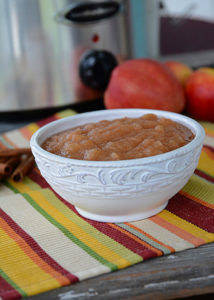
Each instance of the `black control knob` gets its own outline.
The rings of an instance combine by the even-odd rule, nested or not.
[[[105,50],[89,50],[86,54],[85,53],[80,61],[79,70],[80,77],[84,84],[89,87],[98,90],[104,91],[106,88],[110,79],[110,75],[113,70],[117,65],[118,64],[116,59],[113,54]]]

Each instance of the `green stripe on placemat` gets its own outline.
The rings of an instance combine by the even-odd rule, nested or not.
[[[140,221],[114,224],[98,222],[82,218],[73,206],[53,192],[36,167],[26,176],[23,182],[16,183],[9,179],[2,181],[0,191],[0,287],[0,298],[5,299],[15,299],[25,296],[30,296],[106,273],[121,269],[149,259],[192,248],[214,241],[214,123],[202,122],[206,132],[205,142],[197,169],[183,189],[171,199],[165,210],[153,217]],[[31,136],[38,128],[52,121],[75,114],[72,110],[65,110],[48,118],[2,135],[0,139],[0,148],[28,145]]]

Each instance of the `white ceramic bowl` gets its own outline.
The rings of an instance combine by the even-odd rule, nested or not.
[[[194,120],[182,115],[164,111],[141,109],[115,109],[113,110],[105,110],[79,114],[49,123],[38,130],[33,136],[31,140],[31,148],[37,164],[43,176],[55,191],[63,198],[74,205],[79,213],[86,218],[104,222],[120,222],[133,221],[146,218],[156,214],[165,208],[169,199],[179,191],[185,185],[197,166],[205,134],[201,125]],[[88,161],[73,159],[57,156],[42,149],[40,145],[50,136],[70,128],[88,123],[125,117],[138,117],[147,113],[151,113],[171,119],[182,124],[191,129],[196,136],[190,143],[176,150],[166,153],[150,157],[138,159],[115,161]]]

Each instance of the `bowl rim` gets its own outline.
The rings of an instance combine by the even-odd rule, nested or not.
[[[129,109],[107,109],[80,113],[60,119],[51,122],[43,126],[36,131],[32,136],[30,140],[30,146],[34,154],[34,150],[38,153],[43,156],[48,157],[49,160],[56,161],[63,163],[73,164],[81,166],[99,167],[113,167],[111,166],[119,167],[128,165],[130,166],[146,164],[154,162],[162,161],[170,158],[171,159],[183,154],[200,145],[202,145],[205,137],[205,132],[203,127],[195,120],[187,116],[177,113],[162,110],[146,109],[138,109],[131,108]],[[173,120],[184,125],[190,129],[195,130],[195,136],[193,140],[189,143],[181,147],[171,151],[153,156],[134,159],[123,160],[99,161],[79,160],[60,156],[49,152],[45,150],[39,145],[38,140],[41,135],[49,128],[54,127],[54,128],[59,125],[70,120],[81,119],[86,117],[90,115],[104,115],[108,114],[112,115],[117,115],[121,113],[130,113],[128,112],[137,113],[142,112],[142,116],[144,114],[150,113],[165,117]],[[116,119],[121,118],[117,117],[111,119]],[[131,117],[135,118],[135,116],[127,116]],[[121,115],[122,119],[125,116]],[[59,130],[60,132],[64,130]]]

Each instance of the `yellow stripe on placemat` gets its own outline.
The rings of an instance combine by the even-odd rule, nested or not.
[[[192,248],[194,245],[188,241],[185,240],[173,233],[169,231],[165,228],[156,223],[154,219],[156,217],[151,217],[151,218],[140,221],[133,222],[134,225],[144,231],[151,235],[153,237],[160,241],[166,245],[171,247],[171,248],[175,250],[172,252],[179,251],[189,248]]]
[[[76,112],[70,109],[66,109],[68,110],[64,110],[55,114],[57,118],[63,118],[77,114],[76,113]]]
[[[0,198],[0,206],[10,218],[28,234],[45,252],[63,268],[76,276],[81,280],[109,272],[110,272],[110,268],[99,261],[75,243],[62,231],[49,220],[51,219],[44,216],[20,194],[16,195],[8,196],[3,199]]]
[[[1,237],[5,244],[7,244],[7,249],[1,249],[0,262],[1,267],[4,272],[15,282],[15,284],[22,288],[26,293],[26,294],[31,295],[43,292],[51,289],[60,287],[61,285],[58,280],[54,279],[51,275],[44,271],[27,255],[23,251],[19,246],[16,241],[7,234],[4,230],[0,228],[0,233]],[[3,219],[1,220],[2,228],[4,225]]]
[[[45,195],[44,196],[47,200],[49,202],[61,213],[67,218],[71,220],[80,226],[82,229],[96,239],[99,235],[99,240],[102,244],[107,246],[111,249],[114,249],[114,252],[118,253],[121,257],[129,257],[129,259],[133,264],[142,260],[142,258],[125,247],[121,244],[112,239],[106,235],[99,231],[91,225],[84,219],[80,217],[63,203],[63,202],[58,199],[51,190],[47,189],[41,189],[40,192]]]
[[[164,210],[158,214],[158,216],[177,226],[182,229],[199,238],[203,240],[207,243],[213,242],[214,240],[214,234],[206,232],[206,231],[194,225],[170,212],[166,210]]]
[[[9,177],[5,183],[5,185],[13,191],[13,192],[18,193],[23,193],[38,189],[40,189],[40,187],[37,183],[32,180],[27,176],[25,176],[24,180],[21,182],[16,182],[14,181],[10,178]]]
[[[199,161],[198,166],[197,168],[212,176],[214,176],[214,161],[205,148],[204,148],[202,152],[201,151],[201,155]]]
[[[54,219],[66,228],[75,236],[80,240],[87,245],[94,251],[108,261],[112,261],[110,262],[114,264],[120,269],[120,268],[124,268],[131,265],[132,264],[129,260],[122,257],[106,246],[102,244],[99,240],[95,238],[88,233],[83,230],[79,225],[73,222],[57,210],[54,206],[49,203],[44,195],[39,191],[35,191],[28,193],[38,205],[54,218]]]
[[[33,133],[29,130],[28,129],[27,127],[24,127],[19,129],[20,133],[24,136],[22,137],[25,137],[29,142]]]
[[[152,221],[163,228],[184,240],[190,243],[195,246],[198,246],[204,244],[205,242],[204,240],[199,238],[184,230],[175,224],[172,224],[169,220],[162,218],[158,215],[156,215],[149,219]]]
[[[196,214],[203,222],[214,205],[213,200],[214,186],[211,182],[214,175],[214,157],[213,153],[214,141],[214,124],[202,122],[207,135],[199,162],[198,169],[180,193],[185,207],[186,200],[191,202],[195,201],[194,207],[204,205],[204,207],[191,214],[187,207],[184,219],[178,214],[183,212],[183,205],[170,210],[170,205],[159,214],[148,219],[130,223],[106,224],[89,221],[79,216],[74,210],[61,200],[49,189],[43,189],[30,178],[36,178],[39,182],[40,178],[34,173],[25,178],[23,182],[17,183],[9,179],[1,191],[0,206],[3,211],[0,232],[1,242],[0,264],[7,280],[13,282],[16,289],[24,290],[22,294],[33,295],[71,283],[69,276],[73,276],[79,280],[93,277],[135,264],[149,258],[171,252],[179,251],[196,247],[200,245],[214,241],[214,234],[208,232],[207,227],[211,231],[213,230],[212,221],[214,216],[210,213],[209,226],[202,226],[205,230],[200,228],[201,223],[194,220]],[[59,119],[74,115],[74,111],[69,109],[57,113],[53,116],[37,123],[32,123],[25,127],[1,136],[0,142],[2,147],[13,147],[28,145],[31,135],[41,127],[37,124],[42,125],[53,120]],[[178,195],[176,197],[170,201],[179,201]],[[7,289],[2,295],[7,298]],[[68,276],[64,272],[69,272]]]
[[[192,195],[193,196],[195,201],[200,203],[204,205],[214,209],[214,184],[205,180],[204,179],[199,177],[196,175],[192,175],[190,179],[187,184],[183,187],[182,191],[179,192],[182,194],[184,193],[188,195],[186,196],[192,199]]]
[[[32,123],[26,126],[27,130],[29,130],[32,134],[37,131],[40,127],[35,123]]]
[[[14,240],[23,252],[23,254],[25,254],[42,270],[53,278],[55,278],[61,285],[65,285],[70,283],[69,279],[64,276],[55,270],[32,249],[30,245],[28,245],[26,241],[18,234],[12,228],[12,227],[7,224],[5,220],[1,219],[1,226],[3,230],[7,233],[10,238]]]
[[[206,132],[212,134],[214,137],[214,123],[208,122],[200,122],[203,127],[204,127]]]

